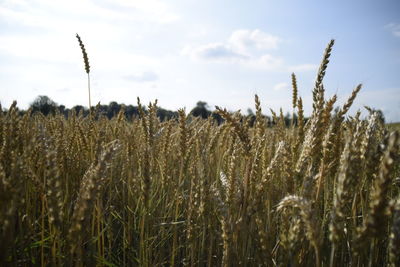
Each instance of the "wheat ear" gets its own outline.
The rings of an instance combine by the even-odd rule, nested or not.
[[[292,82],[292,102],[293,108],[294,110],[297,106],[298,96],[298,92],[297,79],[295,73],[293,73],[291,74]]]
[[[77,33],[76,35],[77,40],[78,38],[79,45],[82,51],[85,66],[85,70],[88,76],[88,84],[89,102],[89,110],[91,110],[91,100],[90,83],[90,68],[88,56],[86,50],[82,41],[79,35]]]
[[[300,215],[305,227],[306,238],[307,238],[314,249],[316,257],[315,266],[320,266],[320,257],[319,253],[320,237],[320,230],[314,217],[313,212],[312,206],[310,201],[300,196],[292,195],[288,195],[280,201],[277,207],[277,211],[280,211],[286,208],[290,208],[291,207],[300,209]]]

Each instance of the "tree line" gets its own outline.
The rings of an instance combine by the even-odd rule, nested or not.
[[[33,114],[39,112],[46,116],[52,114],[61,114],[68,117],[71,112],[80,113],[84,116],[89,115],[89,110],[85,107],[81,105],[77,105],[71,108],[68,108],[63,105],[59,105],[47,96],[43,95],[39,95],[30,105],[30,108]],[[122,109],[127,120],[131,120],[135,117],[139,116],[139,110],[137,106],[121,104],[113,101],[108,104],[98,104],[96,107],[92,107],[97,113],[105,116],[109,119],[111,119],[119,114]],[[203,101],[198,101],[196,105],[188,114],[194,117],[200,117],[206,119],[210,117],[210,116],[220,124],[224,121],[220,115],[210,110],[208,104]],[[163,121],[178,117],[178,112],[169,110],[159,107],[157,109],[157,115],[161,121]],[[286,126],[293,124],[291,123],[297,124],[297,115],[293,113],[293,121],[291,113],[287,113],[282,117]],[[255,118],[253,111],[249,108],[245,117],[247,118],[251,126],[254,124]],[[276,122],[269,116],[263,115],[270,126]],[[378,112],[378,116],[384,123],[385,119],[383,113],[379,110],[373,110]],[[25,113],[26,111],[21,110],[20,113]],[[147,112],[146,107],[143,107],[145,112]],[[306,122],[309,118],[305,118]]]

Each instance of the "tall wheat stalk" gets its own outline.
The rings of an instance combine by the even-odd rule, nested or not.
[[[89,103],[89,110],[91,110],[91,100],[90,83],[90,68],[88,56],[84,45],[79,35],[77,33],[76,35],[77,40],[78,38],[79,45],[82,51],[84,61],[85,69],[86,72],[88,77],[88,85]]]

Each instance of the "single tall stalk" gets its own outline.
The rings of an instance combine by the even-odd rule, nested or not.
[[[82,51],[85,66],[85,70],[88,76],[88,86],[89,104],[89,110],[91,110],[91,101],[90,84],[90,67],[87,53],[83,43],[79,35],[77,34],[76,33],[76,38],[77,38]]]

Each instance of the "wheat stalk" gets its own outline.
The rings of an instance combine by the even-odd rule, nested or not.
[[[76,35],[77,40],[78,38],[79,45],[82,51],[85,68],[86,74],[87,72],[88,80],[88,85],[89,103],[89,110],[91,110],[91,99],[90,82],[90,68],[88,56],[84,45],[79,35],[77,33]]]

